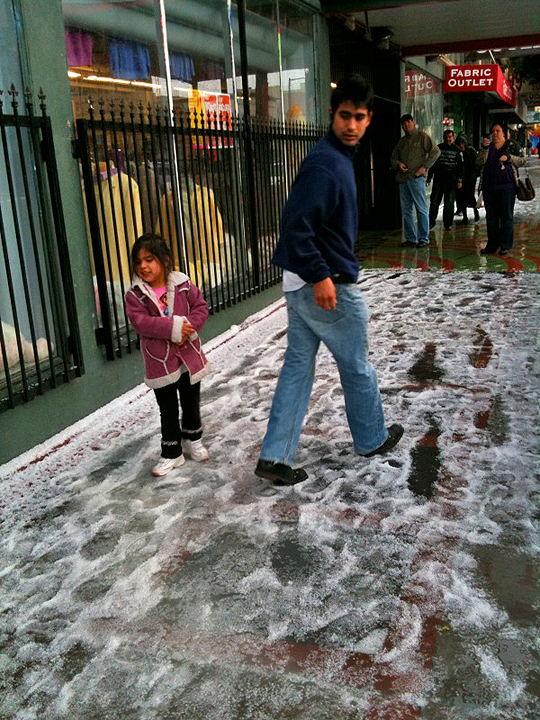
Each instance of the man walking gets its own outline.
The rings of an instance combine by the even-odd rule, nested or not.
[[[360,76],[353,76],[338,83],[331,96],[331,128],[303,161],[282,214],[282,233],[272,262],[284,269],[283,284],[288,310],[288,345],[273,401],[266,434],[255,473],[278,484],[292,485],[308,478],[305,470],[292,468],[314,380],[315,359],[321,340],[328,347],[336,360],[345,397],[346,412],[356,452],[367,457],[391,450],[403,435],[403,428],[396,424],[386,428],[375,370],[367,358],[367,308],[357,283],[359,265],[354,252],[357,230],[357,202],[353,158],[356,147],[370,123],[372,114],[373,90]]]
[[[429,228],[428,209],[426,193],[426,176],[429,169],[440,155],[440,150],[427,133],[418,130],[411,114],[406,114],[401,117],[401,125],[405,134],[396,145],[391,156],[391,165],[397,171],[396,180],[399,184],[400,200],[405,232],[405,240],[402,244],[403,247],[420,247],[429,245]],[[416,220],[414,215],[416,211]]]
[[[451,229],[453,222],[456,193],[462,184],[463,156],[460,149],[454,142],[455,136],[452,130],[448,129],[443,132],[443,143],[439,144],[440,156],[428,172],[428,185],[433,176],[433,186],[430,199],[430,207],[429,212],[430,228],[434,227],[441,201],[444,197],[443,214],[443,224],[446,231]]]

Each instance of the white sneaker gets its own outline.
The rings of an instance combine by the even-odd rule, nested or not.
[[[200,462],[209,460],[209,454],[207,449],[203,444],[202,439],[194,441],[184,440],[182,442],[183,451],[187,454],[194,460]]]
[[[165,475],[175,468],[179,467],[184,464],[185,460],[184,456],[180,455],[179,457],[175,458],[161,458],[159,462],[152,468],[152,476],[163,476]]]

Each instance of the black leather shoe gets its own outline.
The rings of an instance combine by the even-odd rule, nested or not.
[[[417,245],[417,243],[410,241],[407,240],[401,243],[401,247],[416,247]]]
[[[480,250],[480,255],[496,254],[498,250],[497,248],[493,249],[492,249],[485,247],[484,249]]]
[[[302,482],[308,478],[307,472],[301,468],[296,470],[285,464],[259,459],[254,473],[259,477],[267,479],[278,485],[293,485]]]
[[[367,457],[371,457],[377,454],[383,454],[391,450],[399,442],[404,432],[404,428],[398,424],[393,424],[388,429],[388,438],[380,447],[362,456]]]
[[[509,252],[507,249],[500,249],[499,251],[499,255],[503,256],[508,255],[508,251]]]

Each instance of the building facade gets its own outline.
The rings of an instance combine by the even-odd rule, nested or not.
[[[390,153],[400,136],[400,114],[411,111],[420,126],[439,143],[451,103],[443,91],[446,68],[439,58],[402,58],[399,48],[342,15],[322,12],[319,0],[146,0],[131,4],[93,0],[0,0],[3,51],[0,61],[2,98],[0,169],[0,281],[0,391],[0,463],[41,442],[141,382],[142,366],[136,339],[126,318],[123,297],[130,281],[129,250],[139,233],[157,231],[170,242],[176,265],[188,271],[210,302],[211,316],[203,339],[208,339],[279,296],[279,274],[270,261],[279,233],[280,211],[301,160],[327,128],[331,83],[353,71],[370,79],[375,89],[374,117],[355,157],[360,229],[401,227],[398,193],[390,165]],[[454,103],[451,119],[455,130],[471,132],[465,111],[460,116]],[[486,124],[487,112],[472,125]]]
[[[213,300],[206,340],[277,296],[278,274],[270,270],[268,259],[277,236],[280,206],[300,159],[321,134],[320,121],[326,121],[330,77],[326,23],[317,0],[250,2],[157,0],[134,4],[63,0],[2,0],[0,86],[2,90],[1,213],[0,376],[1,463],[61,430],[141,381],[142,366],[135,339],[123,319],[123,293],[129,283],[129,246],[142,231],[160,230],[180,247],[178,262],[190,267]],[[86,159],[81,141],[81,127],[87,129]],[[154,214],[145,207],[145,200],[154,201]],[[188,257],[189,237],[197,255]]]

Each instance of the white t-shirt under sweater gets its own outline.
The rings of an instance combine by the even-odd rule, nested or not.
[[[282,284],[283,292],[289,292],[298,290],[307,283],[301,279],[300,276],[296,274],[291,271],[284,269],[283,271]]]

